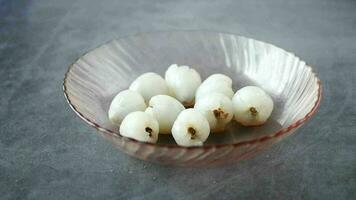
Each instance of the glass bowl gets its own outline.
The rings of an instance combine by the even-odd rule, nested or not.
[[[69,105],[75,113],[89,125],[97,129],[100,134],[124,152],[137,158],[158,163],[185,166],[205,166],[233,162],[251,157],[266,149],[294,132],[314,114],[320,103],[321,97],[321,85],[319,80],[308,65],[295,55],[271,44],[236,35],[216,32],[188,31],[176,31],[174,32],[161,32],[140,34],[111,41],[89,52],[82,56],[70,66],[65,76],[63,85],[64,93]],[[168,66],[174,63],[188,65],[194,68],[205,78],[214,73],[223,73],[233,78],[233,87],[235,91],[243,86],[256,85],[261,87],[273,97],[275,104],[274,111],[266,124],[256,127],[243,127],[234,121],[223,134],[210,134],[209,138],[203,147],[181,147],[176,145],[171,135],[161,135],[157,144],[144,143],[120,136],[118,128],[109,123],[107,112],[112,98],[120,91],[126,89],[135,78],[143,73],[151,71],[163,75]]]

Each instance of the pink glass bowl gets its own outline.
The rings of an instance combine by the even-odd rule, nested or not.
[[[184,166],[205,166],[238,161],[252,156],[266,149],[292,133],[310,118],[314,114],[320,103],[321,97],[321,85],[319,80],[308,65],[293,54],[271,44],[236,35],[214,32],[185,31],[140,34],[111,41],[85,54],[69,67],[64,79],[64,94],[72,110],[89,125],[97,129],[99,133],[124,152],[137,158],[164,164],[170,164]],[[111,99],[120,91],[126,89],[133,80],[142,73],[152,71],[163,75],[168,66],[173,63],[188,65],[194,67],[204,78],[214,73],[222,73],[230,76],[233,80],[234,91],[246,85],[256,85],[265,89],[274,99],[275,107],[270,119],[266,124],[256,127],[243,127],[234,121],[225,133],[217,134],[211,134],[205,145],[201,147],[192,147],[188,148],[177,146],[171,136],[167,135],[160,136],[157,144],[145,143],[122,137],[117,128],[110,124],[107,114]]]

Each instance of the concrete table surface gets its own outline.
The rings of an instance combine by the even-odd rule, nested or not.
[[[122,1],[59,1],[49,0],[27,1],[15,1],[0,0],[0,131],[0,199],[239,199],[356,199],[356,103],[355,99],[356,41],[356,1],[348,0],[306,0],[236,1],[232,0],[160,1],[136,0]],[[257,157],[232,165],[208,169],[177,168],[152,164],[129,157],[117,150],[85,124],[69,109],[62,93],[62,79],[68,65],[85,52],[111,39],[141,32],[176,30],[206,30],[236,33],[272,43],[297,54],[315,69],[323,84],[324,93],[321,106],[317,114],[293,135]]]

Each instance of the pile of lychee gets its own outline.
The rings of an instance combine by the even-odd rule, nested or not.
[[[221,74],[214,74],[210,76],[202,82],[199,73],[195,70],[187,66],[179,66],[176,64],[172,64],[165,73],[165,79],[156,73],[150,72],[143,74],[133,81],[128,90],[121,91],[113,98],[108,113],[110,121],[115,125],[120,127],[120,135],[144,142],[156,143],[160,134],[171,134],[178,145],[183,146],[202,146],[207,139],[210,133],[218,133],[224,131],[233,118],[238,122],[244,126],[255,126],[264,124],[271,115],[273,108],[273,103],[272,99],[265,91],[258,87],[254,86],[249,86],[239,89],[235,94],[232,88],[232,80],[228,76]]]

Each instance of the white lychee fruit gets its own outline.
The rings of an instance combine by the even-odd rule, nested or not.
[[[209,77],[204,80],[202,84],[206,84],[211,83],[221,82],[225,84],[229,87],[232,87],[232,79],[229,77],[223,74],[222,74],[216,73],[218,74],[213,74],[209,76]]]
[[[167,70],[165,74],[165,79],[169,88],[170,92],[171,95],[181,102],[185,106],[190,106],[194,105],[195,98],[195,94],[197,89],[201,83],[201,78],[198,72],[195,70],[187,66],[179,66],[176,64],[172,64]]]
[[[272,98],[263,90],[261,88],[254,86],[247,86],[237,91],[232,100],[233,104],[235,120],[246,126],[252,126],[261,125],[265,123],[270,116],[272,112],[274,105]]]
[[[185,109],[183,105],[177,100],[172,97],[165,95],[158,95],[153,97],[152,97],[147,108],[145,112],[148,113],[154,117],[158,121],[159,125],[159,130],[160,134],[170,134],[173,124],[180,112],[184,110]]]
[[[228,123],[232,120],[233,116],[233,108],[231,99],[224,95],[219,93],[212,93],[214,94],[207,95],[199,99],[196,103],[194,107],[194,108],[202,113],[205,117],[208,120],[211,132],[215,133],[224,131]]]
[[[124,90],[119,93],[114,97],[112,101],[108,112],[109,120],[114,124],[118,126],[119,126],[124,118],[130,113],[136,111],[143,111],[146,109],[146,105],[143,97],[137,92],[129,90]]]
[[[136,111],[127,115],[122,122],[120,128],[120,134],[125,137],[127,137],[138,140],[139,141],[152,143],[156,143],[158,139],[159,129],[159,125],[156,119],[150,115],[144,112],[140,111]]]
[[[133,81],[129,88],[131,90],[136,91],[142,95],[146,102],[150,102],[149,101],[153,96],[161,94],[169,94],[169,90],[165,80],[159,75],[155,73],[151,72],[149,72],[141,75]]]
[[[196,93],[196,98],[195,96],[196,101],[200,101],[198,100],[206,95],[208,95],[214,93],[220,93],[228,97],[228,98],[232,98],[234,94],[233,90],[232,90],[231,86],[228,86],[225,82],[221,81],[217,81],[213,80],[215,81],[210,81],[206,83],[201,84]]]
[[[181,146],[202,146],[208,137],[210,133],[209,123],[205,117],[198,111],[194,109],[186,109],[179,114],[176,120],[173,125],[172,130],[172,134],[177,144]]]

